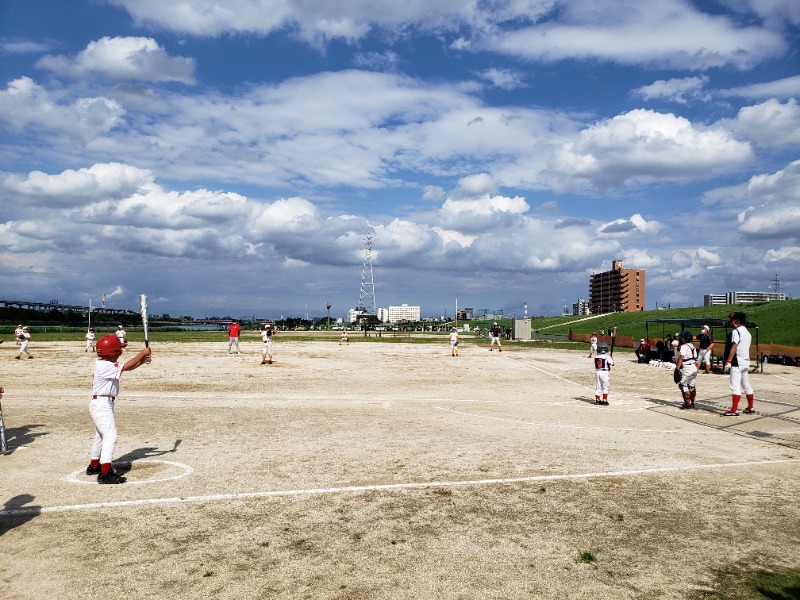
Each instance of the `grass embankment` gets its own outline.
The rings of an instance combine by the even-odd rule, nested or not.
[[[738,311],[745,312],[748,322],[755,322],[758,327],[759,342],[795,346],[800,346],[800,300],[785,301],[753,304],[699,307],[629,313],[617,313],[600,316],[579,317],[573,316],[532,319],[532,331],[541,333],[567,335],[570,329],[576,333],[607,332],[617,326],[617,334],[639,338],[645,337],[647,331],[646,322],[661,319],[726,319],[731,312]],[[650,337],[662,337],[662,325],[651,323],[649,329]],[[671,335],[677,331],[675,324],[664,326],[663,334]],[[693,332],[697,336],[699,328]]]

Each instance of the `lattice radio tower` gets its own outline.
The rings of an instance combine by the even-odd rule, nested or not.
[[[363,268],[361,278],[361,286],[359,300],[359,307],[365,310],[370,314],[377,315],[373,272],[372,265],[372,254],[373,242],[372,233],[366,235],[365,240],[365,252]]]

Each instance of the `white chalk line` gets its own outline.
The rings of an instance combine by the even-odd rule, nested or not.
[[[309,496],[380,491],[391,491],[451,487],[484,486],[566,480],[582,480],[596,478],[642,476],[712,469],[782,464],[797,462],[795,458],[770,460],[685,466],[569,474],[544,475],[524,477],[453,481],[412,482],[391,484],[383,484],[253,492],[247,492],[133,500],[92,503],[49,507],[35,507],[1,510],[0,516],[9,516],[64,512],[95,509],[197,502],[212,502],[258,498],[269,498],[295,496]]]
[[[125,485],[138,485],[155,483],[179,479],[190,475],[193,471],[192,467],[182,463],[153,459],[139,459],[130,462],[131,466],[135,463],[158,463],[170,465],[178,468],[181,472],[175,475],[155,479],[137,480],[128,480]],[[100,485],[94,480],[86,480],[78,479],[78,475],[85,474],[85,469],[79,469],[66,476],[63,480],[72,483],[83,485]]]
[[[775,376],[775,377],[782,380],[787,381],[794,384],[799,385],[800,385],[800,382],[794,380],[789,378],[778,375]]]

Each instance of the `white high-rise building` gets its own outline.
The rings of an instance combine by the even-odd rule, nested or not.
[[[402,321],[408,321],[415,322],[420,321],[421,309],[419,306],[410,306],[407,304],[403,304],[399,306],[389,306],[388,311],[388,322],[396,323]]]

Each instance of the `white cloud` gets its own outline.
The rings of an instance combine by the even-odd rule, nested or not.
[[[133,37],[104,37],[97,41],[90,42],[87,47],[73,58],[62,56],[44,56],[37,63],[38,67],[52,71],[59,75],[79,78],[95,73],[114,79],[161,82],[175,81],[194,85],[194,59],[183,57],[171,57],[153,38]]]
[[[2,40],[0,43],[0,48],[4,53],[13,54],[34,54],[46,52],[50,47],[46,44],[30,40]]]
[[[524,81],[520,73],[507,69],[490,68],[477,74],[483,79],[487,80],[495,87],[506,90],[518,89],[527,85]]]
[[[781,170],[770,174],[762,174],[751,177],[747,183],[713,190],[704,194],[703,202],[710,205],[721,205],[725,208],[737,212],[738,231],[752,237],[787,241],[800,239],[800,159],[791,163]]]
[[[796,146],[800,145],[800,107],[796,99],[792,98],[785,103],[772,99],[758,105],[740,108],[736,119],[721,121],[718,125],[729,129],[737,136],[752,140],[763,146],[769,147]]]
[[[439,214],[441,221],[445,227],[465,232],[470,232],[511,225],[530,207],[522,197],[491,196],[487,194],[480,197],[465,199],[448,198],[441,207]]]
[[[706,76],[700,77],[689,77],[677,79],[663,80],[658,80],[651,84],[646,86],[642,86],[632,91],[633,95],[640,97],[646,100],[660,99],[664,99],[683,104],[687,104],[691,101],[708,101],[711,96],[704,88],[710,79]]]
[[[62,98],[41,87],[28,77],[22,77],[9,83],[8,88],[0,93],[0,118],[13,130],[22,131],[27,128],[46,129],[57,132],[89,138],[105,133],[122,124],[125,111],[116,101],[102,97],[83,97],[71,102],[62,103]]]
[[[753,152],[749,145],[734,139],[722,129],[707,129],[695,127],[688,119],[641,109],[637,109],[593,126],[581,132],[576,141],[565,144],[557,159],[557,168],[561,173],[591,180],[596,187],[617,186],[631,180],[681,179],[710,177],[717,173],[729,171],[752,160]]]
[[[690,3],[679,0],[665,0],[655,3],[642,3],[637,0],[613,1],[579,1],[557,2],[554,19],[509,32],[500,31],[482,41],[482,46],[498,52],[538,61],[554,61],[572,58],[592,58],[627,64],[653,64],[661,67],[697,70],[726,66],[748,69],[768,58],[780,55],[786,48],[786,42],[775,32],[755,25],[741,26],[727,18],[700,12]]]
[[[726,66],[748,69],[766,58],[775,56],[786,49],[786,44],[775,24],[797,12],[783,0],[779,6],[770,0],[765,0],[755,6],[766,25],[741,25],[728,17],[702,12],[684,0],[666,0],[646,4],[633,0],[522,0],[502,2],[475,3],[462,0],[412,0],[404,2],[380,2],[362,0],[340,3],[323,0],[306,0],[302,2],[262,0],[176,0],[166,3],[156,0],[107,0],[113,4],[125,8],[140,24],[153,25],[198,36],[217,36],[239,32],[266,34],[287,30],[318,47],[334,39],[355,42],[373,34],[401,39],[409,31],[444,33],[465,32],[450,44],[454,50],[486,49],[532,60],[550,61],[574,58],[594,58],[628,64],[650,63],[673,68],[698,69]]]
[[[723,97],[741,97],[755,99],[766,99],[770,98],[785,99],[795,98],[800,95],[800,75],[796,75],[778,80],[719,90],[717,94]]]
[[[624,235],[631,233],[638,233],[648,235],[655,235],[663,228],[662,224],[656,221],[647,221],[639,214],[635,214],[628,219],[617,219],[609,223],[602,225],[598,230],[598,234],[615,236]]]
[[[23,177],[10,174],[0,177],[0,189],[16,196],[23,196],[35,206],[80,206],[89,199],[118,199],[126,197],[134,193],[139,189],[152,183],[153,177],[149,171],[118,163],[96,164],[91,167],[77,170],[68,169],[57,175],[51,175],[38,171],[34,171]]]

